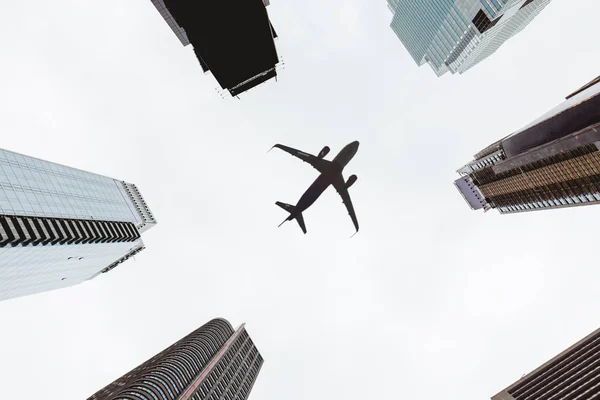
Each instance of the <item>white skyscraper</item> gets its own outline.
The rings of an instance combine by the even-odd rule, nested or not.
[[[0,300],[27,295],[74,285],[106,272],[145,248],[139,235],[157,223],[135,185],[114,179],[0,149]]]
[[[388,7],[394,14],[391,27],[418,65],[428,63],[439,77],[448,71],[462,73],[492,54],[508,39],[522,30],[552,1],[550,0],[388,0]]]

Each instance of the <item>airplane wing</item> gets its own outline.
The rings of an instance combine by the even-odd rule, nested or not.
[[[326,160],[290,147],[279,144],[275,144],[272,148],[278,148],[294,156],[311,165],[320,172],[322,173],[330,167],[331,161]]]
[[[335,177],[332,184],[341,197],[347,209],[349,215],[356,229],[356,233],[359,229],[359,225],[354,209],[349,193],[346,187],[346,183],[341,173],[336,177]]]

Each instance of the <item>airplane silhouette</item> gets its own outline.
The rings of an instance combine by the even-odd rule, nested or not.
[[[331,162],[323,158],[329,153],[330,149],[327,145],[315,156],[280,144],[276,144],[271,148],[278,148],[310,164],[321,173],[301,197],[295,206],[280,202],[274,203],[291,214],[278,226],[295,218],[305,235],[307,231],[302,213],[311,206],[330,185],[334,187],[341,197],[356,229],[355,235],[359,229],[359,225],[348,190],[358,179],[356,175],[351,175],[346,182],[342,174],[343,169],[351,160],[355,155],[359,146],[359,141],[354,141],[343,148]]]

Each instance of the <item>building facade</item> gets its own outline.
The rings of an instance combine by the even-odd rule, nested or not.
[[[548,399],[559,400],[575,399],[580,400],[591,400],[600,398],[600,328],[594,332],[532,372],[524,376],[519,380],[493,397],[492,400],[544,400]]]
[[[243,323],[235,332],[229,321],[218,318],[207,323],[88,398],[88,400],[239,400],[247,399],[262,366],[263,359],[247,332]]]
[[[52,290],[77,284],[110,270],[145,248],[140,234],[153,226],[156,221],[136,186],[132,184],[5,150],[0,149],[0,300]]]
[[[154,5],[160,14],[180,41],[184,47],[190,44],[189,40],[185,31],[181,26],[179,26],[169,11],[164,2],[164,0],[151,0],[153,5]]]
[[[600,79],[596,79],[568,96],[566,100],[522,129],[492,144],[475,155],[475,159],[458,170],[461,177],[454,183],[472,209],[498,209],[501,214],[595,204],[600,202]]]
[[[391,27],[417,64],[421,65],[428,63],[439,77],[449,71],[453,73],[462,73],[491,55],[507,40],[522,30],[549,4],[549,0],[388,0],[388,7],[394,14]]]
[[[186,0],[152,0],[153,4],[183,45],[191,44],[202,69],[206,73],[210,71],[223,89],[227,90],[232,96],[236,96],[277,76],[277,66],[279,59],[274,41],[278,37],[268,15],[266,8],[269,4],[269,0],[233,0],[229,2],[190,2]]]

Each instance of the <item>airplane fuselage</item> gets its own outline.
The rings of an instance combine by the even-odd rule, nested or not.
[[[344,147],[332,161],[331,168],[320,174],[300,198],[295,207],[294,212],[290,215],[289,220],[292,220],[311,206],[332,183],[334,178],[343,171],[344,167],[350,162],[358,150],[359,142],[355,141]]]

